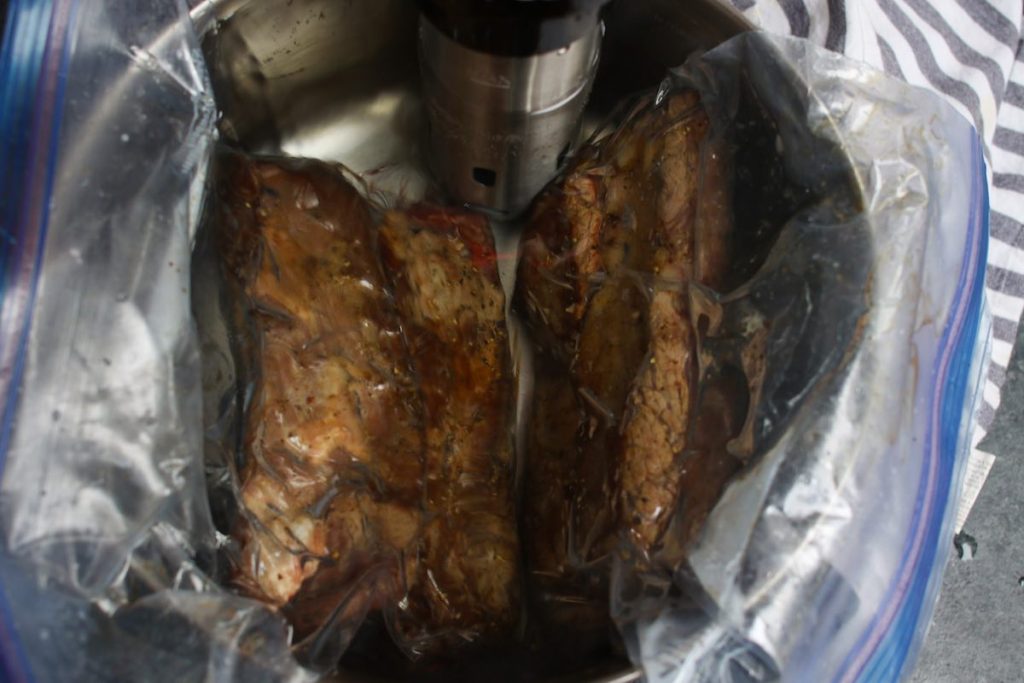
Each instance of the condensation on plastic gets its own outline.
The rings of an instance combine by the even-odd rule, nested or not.
[[[767,391],[758,405],[762,453],[717,505],[689,562],[706,599],[701,614],[650,604],[622,626],[631,652],[651,680],[769,679],[776,672],[818,681],[899,672],[921,637],[947,549],[961,458],[965,397],[977,392],[971,342],[977,325],[983,255],[981,160],[973,130],[937,99],[799,41],[749,35],[725,44],[676,76],[701,87],[715,116],[728,118],[734,85],[747,82],[776,121],[787,170],[803,180],[852,162],[865,212],[837,225],[826,206],[792,217],[763,269],[748,285],[721,300],[722,308],[779,304],[768,377],[802,377],[804,391],[788,382],[785,402]],[[216,552],[223,542],[212,525],[202,464],[201,371],[189,302],[190,254],[212,140],[214,108],[184,3],[141,0],[119,4],[67,0],[52,4],[71,23],[49,43],[65,66],[56,152],[40,152],[54,171],[45,240],[34,276],[32,312],[21,379],[6,399],[16,410],[0,488],[3,646],[10,676],[40,680],[314,680],[292,657],[285,621],[262,605],[220,588]],[[795,296],[756,297],[781,283]],[[859,314],[856,335],[841,323]],[[54,93],[42,93],[37,100],[54,107]]]
[[[663,601],[621,600],[614,606],[633,658],[653,681],[891,680],[909,671],[927,624],[948,553],[970,418],[977,393],[985,335],[978,335],[988,222],[984,167],[975,131],[941,99],[799,40],[748,33],[677,69],[664,87],[696,86],[718,126],[743,126],[741,100],[753,97],[777,131],[776,145],[789,179],[804,188],[832,182],[852,168],[862,209],[848,214],[833,192],[789,217],[762,268],[745,284],[720,298],[724,335],[744,336],[743,320],[753,312],[769,322],[763,392],[754,406],[756,451],[750,465],[727,488],[675,581],[700,596],[700,610]],[[624,588],[634,576],[634,567],[620,564],[613,571]]]

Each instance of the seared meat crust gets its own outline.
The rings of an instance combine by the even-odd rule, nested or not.
[[[526,318],[539,355],[535,395],[527,440],[527,486],[523,515],[528,577],[534,596],[554,621],[577,620],[567,605],[602,599],[608,592],[594,585],[606,579],[610,554],[622,549],[650,562],[660,551],[671,526],[674,548],[691,544],[727,481],[740,465],[724,447],[739,431],[746,409],[745,386],[729,381],[712,381],[710,365],[699,362],[700,332],[690,304],[691,286],[722,287],[730,262],[731,199],[729,158],[723,145],[713,139],[708,118],[693,91],[671,93],[661,103],[641,102],[616,132],[585,147],[564,175],[538,199],[524,237],[514,303]],[[717,410],[717,421],[704,415]]]
[[[497,273],[493,240],[484,217],[424,207],[386,214],[378,230],[366,203],[335,169],[321,162],[252,159],[224,152],[218,164],[218,240],[228,298],[245,304],[235,323],[236,355],[251,381],[246,401],[239,486],[240,517],[233,532],[243,549],[235,581],[247,592],[283,609],[302,638],[329,621],[357,624],[369,610],[385,609],[400,643],[413,652],[438,653],[510,633],[519,619],[520,563],[513,488],[513,411],[516,391],[505,319],[505,298]]]
[[[381,253],[394,290],[424,402],[426,450],[426,528],[420,561],[411,585],[408,605],[399,619],[399,632],[410,648],[430,653],[473,641],[492,641],[499,635],[509,636],[519,616],[519,554],[513,494],[513,415],[515,391],[505,316],[505,296],[498,278],[494,245],[486,220],[478,214],[418,206],[408,211],[386,213],[380,231]]]
[[[236,347],[252,383],[247,401],[243,439],[244,463],[239,474],[241,517],[235,533],[242,543],[242,560],[235,580],[248,592],[286,610],[301,637],[332,617],[359,619],[365,611],[400,599],[422,522],[421,505],[424,473],[422,408],[399,319],[373,246],[373,222],[365,201],[333,168],[315,161],[253,160],[225,152],[219,162],[219,238],[229,296],[244,302]]]

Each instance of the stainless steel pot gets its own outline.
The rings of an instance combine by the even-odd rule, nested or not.
[[[203,47],[211,72],[223,134],[251,150],[319,158],[339,162],[368,177],[374,187],[410,199],[420,199],[432,184],[425,152],[425,115],[419,92],[419,70],[417,62],[417,11],[412,0],[192,0],[192,15],[204,36]],[[608,9],[600,68],[585,116],[588,121],[599,121],[620,98],[657,83],[669,67],[680,64],[695,50],[709,48],[751,27],[741,15],[716,0],[617,0]]]
[[[435,190],[426,155],[426,116],[419,92],[416,2],[401,0],[190,0],[193,18],[203,36],[203,48],[211,74],[223,136],[253,151],[311,157],[339,162],[365,177],[370,190],[414,201]],[[741,15],[715,0],[618,0],[608,7],[600,66],[584,117],[583,133],[593,129],[623,97],[657,84],[668,68],[681,64],[695,50],[707,49],[751,27]],[[640,672],[612,661],[575,679],[621,683],[640,679]],[[499,245],[513,242],[515,234],[498,232]]]

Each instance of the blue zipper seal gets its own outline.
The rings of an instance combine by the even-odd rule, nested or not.
[[[872,682],[898,680],[905,668],[920,627],[920,618],[933,578],[938,577],[934,565],[943,540],[940,536],[948,516],[955,512],[949,505],[952,484],[956,479],[958,447],[962,417],[981,317],[987,259],[989,207],[985,165],[978,138],[975,134],[971,140],[971,155],[975,172],[972,179],[967,247],[954,301],[953,312],[940,340],[940,353],[934,364],[932,394],[937,397],[925,437],[926,451],[922,466],[920,489],[904,557],[882,606],[899,602],[896,612],[886,621],[883,613],[877,614],[841,666],[835,680]],[[928,477],[936,476],[932,497],[928,499]],[[910,570],[910,580],[903,586],[898,579]],[[921,550],[914,556],[912,550],[919,540]]]
[[[49,217],[50,200],[58,154],[60,126],[71,45],[68,36],[78,7],[77,0],[12,0],[9,5],[0,50],[0,309],[9,325],[0,328],[0,474],[5,460],[17,403]],[[7,681],[30,681],[32,672],[24,649],[18,639],[5,588],[0,584],[0,679]]]

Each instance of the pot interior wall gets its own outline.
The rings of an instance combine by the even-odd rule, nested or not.
[[[420,199],[432,183],[422,151],[425,117],[421,104],[416,49],[417,11],[411,0],[248,0],[200,5],[204,34],[203,47],[210,69],[224,137],[254,152],[279,153],[336,161],[365,176],[372,187],[410,199]],[[708,49],[749,27],[742,17],[714,0],[616,0],[607,7],[601,64],[586,117],[591,129],[624,97],[657,84],[667,69],[680,64],[695,50]]]

